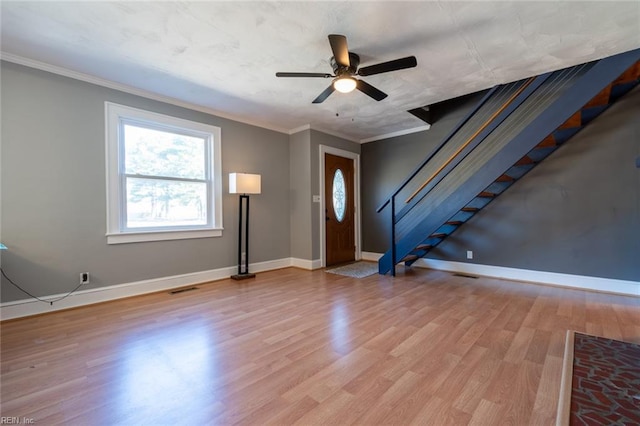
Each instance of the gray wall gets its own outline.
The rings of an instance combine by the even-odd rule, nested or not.
[[[312,230],[312,195],[310,167],[311,157],[310,130],[306,130],[290,136],[290,208],[291,256],[298,259],[313,260],[312,238],[310,238]]]
[[[312,195],[320,195],[320,144],[360,154],[360,144],[315,130],[305,130],[291,136],[290,140],[291,196],[291,257],[312,261],[321,259],[320,246],[320,223],[321,217],[318,203],[312,203]]]
[[[228,172],[242,171],[262,174],[263,194],[251,197],[251,263],[290,257],[289,188],[289,135],[244,124],[9,63],[2,62],[1,75],[2,141],[1,176],[1,241],[10,248],[2,255],[2,267],[17,282],[35,294],[42,296],[67,292],[77,285],[80,271],[91,272],[92,283],[85,289],[232,266],[237,262],[237,196],[228,194]],[[109,101],[222,127],[223,204],[224,237],[173,241],[106,245],[106,224],[104,101]],[[2,302],[28,297],[2,280]]]
[[[635,167],[635,160],[640,154],[640,89],[636,88],[588,126],[464,225],[427,257],[438,259],[625,280],[640,281],[640,169]],[[363,146],[363,196],[366,200],[364,250],[381,253],[387,249],[388,243],[370,230],[382,228],[381,217],[375,214],[375,208],[395,186],[401,175],[408,173],[416,161],[411,161],[411,148],[416,146],[415,157],[424,150],[417,141],[396,138]],[[474,260],[466,260],[466,250],[474,250]],[[384,186],[385,191],[373,191],[368,188]],[[382,177],[371,179],[374,168]],[[425,137],[425,143],[432,143],[432,139]],[[387,178],[395,182],[379,182]]]

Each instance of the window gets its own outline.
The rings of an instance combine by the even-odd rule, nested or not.
[[[333,205],[335,216],[338,222],[342,222],[344,219],[346,210],[346,206],[345,202],[346,198],[346,188],[345,183],[344,176],[341,170],[337,169],[334,174],[332,191],[333,197]]]
[[[222,189],[221,180],[220,137],[221,133],[218,127],[189,121],[106,102],[107,188],[107,239],[109,244],[163,240],[222,236]]]

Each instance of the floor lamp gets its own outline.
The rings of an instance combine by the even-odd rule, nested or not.
[[[229,173],[229,192],[232,194],[239,194],[239,219],[238,254],[238,274],[230,276],[232,279],[239,280],[256,277],[254,273],[249,273],[249,194],[261,194],[261,176],[258,174],[236,173]],[[242,257],[243,249],[244,244],[244,263]]]

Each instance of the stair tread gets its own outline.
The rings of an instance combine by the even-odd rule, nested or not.
[[[420,257],[416,255],[407,255],[402,260],[398,263],[405,262],[416,260]]]
[[[430,235],[429,238],[443,238],[447,236],[449,234],[443,233],[434,233]]]
[[[514,164],[514,166],[518,166],[535,164],[535,161],[527,155],[525,155]]]
[[[558,130],[570,128],[579,127],[582,125],[581,112],[582,111],[578,111],[575,113],[561,125],[558,128]]]
[[[582,107],[582,109],[600,106],[605,106],[609,104],[611,91],[613,84],[609,84],[588,102]]]
[[[479,208],[473,207],[464,207],[460,210],[466,212],[475,212],[479,211]]]
[[[543,148],[556,147],[557,145],[553,134],[550,134],[537,145],[534,149],[537,148]]]
[[[504,174],[497,178],[495,182],[511,182],[515,181],[515,179],[508,175]]]
[[[493,193],[488,191],[482,191],[478,196],[478,197],[487,198],[493,198],[497,196],[498,194]]]
[[[627,70],[611,84],[615,85],[623,83],[631,82],[640,78],[640,61],[637,61],[634,65]]]

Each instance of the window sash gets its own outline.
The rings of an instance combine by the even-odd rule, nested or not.
[[[203,142],[205,151],[204,154],[204,179],[211,179],[210,160],[212,139],[211,134],[178,127],[161,123],[153,122],[146,120],[134,119],[127,117],[121,117],[119,120],[118,138],[120,146],[119,151],[121,155],[119,170],[120,173],[126,173],[126,147],[125,126],[128,126],[181,136],[199,139]],[[157,175],[168,177],[178,177],[167,175]]]
[[[211,182],[211,136],[203,133],[147,121],[143,120],[133,120],[129,118],[120,118],[119,123],[119,151],[120,155],[119,162],[120,188],[120,232],[147,232],[155,230],[159,231],[203,229],[213,227],[212,203]],[[128,226],[128,204],[127,181],[128,177],[144,178],[152,180],[167,181],[200,182],[207,184],[206,197],[206,224],[189,226],[168,224],[154,227],[134,227]],[[125,125],[131,125],[137,127],[159,131],[166,133],[202,138],[204,144],[205,172],[205,179],[195,179],[181,178],[162,175],[153,175],[131,174],[126,173],[126,141],[124,129]]]
[[[107,172],[107,235],[109,244],[131,242],[221,236],[222,226],[222,194],[220,144],[220,128],[176,118],[106,102]],[[132,125],[138,127],[203,139],[205,179],[198,179],[172,176],[152,175],[125,172],[125,148],[124,125]],[[206,224],[198,225],[187,225],[183,224],[155,226],[128,226],[127,207],[127,179],[136,178],[154,180],[160,182],[185,182],[202,183],[206,185],[206,204],[204,208],[206,212]]]
[[[121,205],[121,232],[139,232],[178,230],[195,230],[205,228],[211,228],[213,225],[213,215],[210,207],[211,203],[211,181],[196,179],[174,178],[160,177],[135,174],[125,174],[121,176],[121,184],[122,188],[120,192],[121,196],[120,207]],[[205,185],[205,201],[204,205],[205,213],[205,223],[193,225],[187,225],[174,223],[174,224],[169,223],[165,225],[151,226],[129,226],[129,205],[127,185],[129,179],[143,179],[151,181],[166,182],[200,183]]]

